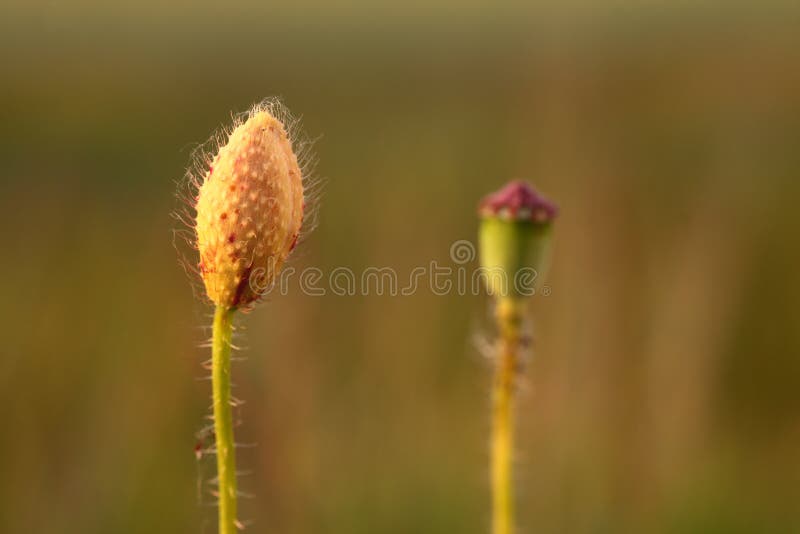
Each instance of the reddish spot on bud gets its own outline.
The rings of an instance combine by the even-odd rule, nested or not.
[[[234,233],[232,233],[228,236],[227,241],[230,243],[234,243],[236,239],[236,234]]]
[[[220,216],[220,219],[223,220],[227,219],[227,212],[223,212]]]
[[[243,272],[240,279],[235,291],[232,304],[236,307],[240,302],[245,288],[249,285],[250,277],[252,266],[246,268]]]

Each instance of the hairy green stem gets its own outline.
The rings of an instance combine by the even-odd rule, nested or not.
[[[231,396],[231,350],[232,322],[235,311],[217,306],[215,313],[213,326],[212,361],[213,415],[215,428],[218,484],[219,534],[235,534],[237,530],[237,492]]]
[[[520,355],[519,351],[521,335],[521,311],[519,302],[508,296],[497,301],[496,316],[500,337],[497,347],[492,395],[491,460],[490,472],[492,496],[492,534],[512,534],[514,530],[513,453],[514,429],[514,394],[516,378]]]

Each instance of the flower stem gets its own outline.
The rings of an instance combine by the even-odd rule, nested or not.
[[[520,355],[519,350],[521,334],[521,313],[520,304],[515,298],[505,297],[498,300],[496,310],[496,318],[500,335],[497,348],[492,396],[491,464],[492,514],[492,534],[512,534],[514,530],[514,499],[512,470],[514,427],[514,390]]]
[[[233,310],[218,306],[215,312],[213,327],[212,360],[213,411],[216,441],[218,485],[219,534],[235,534],[237,530],[237,492],[231,397],[231,346]]]

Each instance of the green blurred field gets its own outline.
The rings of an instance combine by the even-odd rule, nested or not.
[[[210,401],[202,367],[209,310],[195,300],[172,245],[174,193],[194,147],[237,112],[266,96],[279,95],[316,140],[317,174],[327,179],[317,228],[294,259],[295,268],[391,266],[403,274],[432,260],[447,263],[451,242],[474,237],[476,200],[511,177],[529,178],[562,206],[548,296],[535,305],[536,346],[522,403],[518,470],[520,534],[682,533],[761,534],[800,532],[800,247],[800,18],[790,4],[701,4],[670,7],[597,4],[412,4],[382,8],[366,3],[277,6],[138,2],[116,4],[17,3],[0,8],[0,303],[0,415],[0,533],[214,533],[214,510],[197,502],[198,483],[212,474],[210,462],[196,462],[192,448]],[[488,332],[485,299],[422,292],[406,297],[309,297],[296,292],[276,297],[243,320],[247,361],[237,365],[238,396],[246,400],[239,438],[258,447],[241,450],[242,488],[256,496],[242,505],[251,532],[352,534],[485,533],[488,525],[486,466],[488,368],[473,341]]]

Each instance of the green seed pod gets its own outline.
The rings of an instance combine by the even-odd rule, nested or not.
[[[480,262],[489,295],[501,298],[510,297],[515,299],[532,295],[543,278],[548,261],[552,223],[558,211],[554,204],[540,195],[526,182],[517,180],[511,182],[498,191],[485,197],[479,205],[480,224],[479,235]]]

